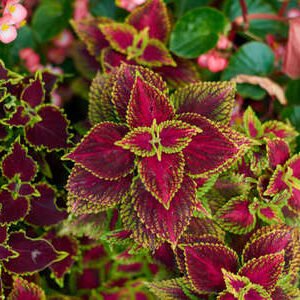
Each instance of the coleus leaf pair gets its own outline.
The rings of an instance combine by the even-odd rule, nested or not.
[[[89,18],[78,21],[72,21],[72,25],[82,41],[86,44],[90,54],[100,60],[104,71],[109,73],[112,68],[120,66],[121,62],[132,64],[137,64],[153,68],[158,72],[166,79],[176,85],[183,82],[193,82],[197,80],[198,76],[196,71],[192,63],[179,58],[173,58],[166,47],[170,31],[170,20],[165,3],[161,0],[148,0],[145,4],[135,9],[129,14],[124,23],[119,23],[109,19],[103,18]]]
[[[26,140],[30,145],[39,149],[45,149],[50,151],[64,149],[69,147],[68,121],[60,109],[52,104],[45,104],[57,80],[56,76],[46,72],[43,73],[37,73],[35,78],[26,77],[24,78],[12,79],[8,77],[1,85],[7,89],[6,101],[4,98],[4,106],[12,105],[14,110],[12,111],[10,115],[3,120],[4,125],[19,127],[23,129]],[[15,97],[21,102],[17,102],[14,100],[9,100],[9,97]]]
[[[199,298],[208,299],[210,295],[216,295],[218,300],[253,299],[268,299],[277,300],[290,296],[286,293],[287,287],[295,293],[299,295],[294,280],[299,268],[298,255],[299,257],[299,245],[297,241],[297,237],[298,233],[287,226],[271,226],[264,227],[253,234],[243,250],[241,260],[241,266],[240,266],[237,253],[228,247],[216,237],[214,241],[210,235],[204,235],[193,239],[193,243],[186,243],[178,245],[177,255],[184,277],[176,279],[147,284],[155,294],[162,299],[195,299]],[[285,278],[289,278],[289,280],[281,280]]]
[[[74,161],[75,165],[69,178],[67,186],[69,193],[69,210],[76,214],[93,213],[113,207],[121,203],[121,213],[124,223],[137,234],[139,232],[151,240],[162,239],[175,244],[191,219],[196,199],[196,183],[194,179],[222,172],[232,165],[245,151],[249,144],[248,140],[228,127],[233,100],[234,88],[233,84],[219,83],[201,83],[183,88],[173,95],[173,102],[168,98],[166,85],[161,77],[149,70],[139,67],[123,64],[112,77],[112,94],[99,99],[100,105],[106,108],[107,115],[112,116],[112,110],[123,123],[117,123],[105,121],[94,126],[77,147],[66,157]],[[211,105],[212,110],[202,105]],[[175,109],[172,102],[176,104]]]

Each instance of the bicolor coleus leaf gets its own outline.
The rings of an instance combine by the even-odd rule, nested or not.
[[[137,30],[133,27],[127,24],[112,22],[114,23],[109,23],[100,25],[99,27],[102,33],[105,37],[107,41],[109,41],[111,47],[115,50],[124,54],[128,54],[128,48],[133,45],[135,36],[138,34]]]
[[[14,199],[9,191],[3,189],[0,193],[0,202],[1,206],[0,217],[0,223],[3,224],[7,224],[16,222],[23,219],[27,214],[29,210],[29,204],[28,200],[24,197],[18,197]]]
[[[42,270],[51,265],[53,262],[58,261],[64,258],[66,254],[63,252],[57,252],[51,244],[47,241],[39,238],[35,239],[30,238],[26,236],[24,232],[15,232],[11,233],[8,241],[8,245],[15,251],[19,254],[16,258],[12,258],[7,262],[3,263],[5,268],[9,271],[13,273],[20,274],[25,274],[37,272]]]
[[[20,196],[21,197],[27,197],[32,195],[38,193],[33,184],[25,183],[11,182],[4,186],[3,187],[3,188],[9,191],[12,195],[14,199],[15,199]]]
[[[20,277],[16,277],[13,284],[13,288],[11,292],[8,297],[8,300],[46,300],[46,296],[44,291],[43,291],[41,287],[32,282],[29,282],[24,279]]]
[[[131,91],[130,100],[128,106],[126,119],[129,126],[133,128],[140,127],[151,127],[155,119],[158,125],[162,122],[171,119],[174,115],[174,110],[171,104],[167,98],[162,92],[152,85],[145,82],[141,76],[137,75],[133,86]]]
[[[104,121],[114,121],[116,118],[113,103],[111,102],[111,98],[113,83],[109,75],[105,75],[98,72],[96,76],[93,80],[90,87],[89,98],[89,118],[90,122],[94,125]]]
[[[224,229],[236,234],[244,234],[250,232],[254,227],[256,223],[256,214],[252,206],[252,201],[246,199],[242,197],[236,197],[227,202],[224,206],[217,211],[215,215],[215,221],[221,225]]]
[[[268,203],[266,204],[260,204],[258,208],[257,209],[257,213],[258,217],[268,224],[279,224],[284,222],[284,217],[282,211],[282,207],[277,204]]]
[[[100,24],[104,24],[113,22],[110,19],[101,17],[100,18],[88,17],[77,21],[73,20],[72,19],[71,24],[73,28],[81,40],[86,44],[87,48],[92,56],[98,57],[101,51],[105,48],[109,46],[109,42],[105,38],[99,27]]]
[[[236,273],[238,266],[238,256],[233,250],[221,244],[199,243],[200,244],[183,246],[185,255],[185,259],[186,269],[191,283],[198,292],[219,292],[225,289],[225,282],[223,277],[222,268],[233,273]]]
[[[182,153],[178,153],[170,154],[162,153],[160,157],[154,156],[141,158],[138,163],[138,172],[142,181],[146,189],[166,208],[164,209],[169,209],[170,204],[174,196],[181,186],[184,176],[184,168],[185,162],[184,157]]]
[[[37,166],[35,162],[27,153],[27,149],[17,141],[16,141],[13,146],[8,155],[6,155],[2,161],[2,171],[3,175],[9,179],[11,179],[17,175],[21,181],[28,182],[32,180],[35,176],[37,172]]]
[[[195,198],[195,184],[193,180],[188,177],[184,177],[181,187],[177,192],[172,200],[168,209],[167,209],[152,196],[145,188],[141,180],[136,178],[131,188],[131,193],[133,204],[138,216],[150,231],[161,239],[170,241],[171,243],[175,244],[191,220]]]
[[[136,79],[137,73],[147,82],[154,86],[162,92],[165,93],[167,90],[167,85],[159,75],[150,70],[140,66],[136,66],[130,65],[123,63],[118,69],[112,79],[114,83],[113,92],[111,101],[113,102],[118,113],[118,117],[119,117],[121,121],[126,121],[126,116],[128,104],[130,100],[130,95]]]
[[[132,180],[132,175],[129,175],[116,180],[111,181],[102,179],[95,176],[90,172],[89,172],[84,169],[79,165],[75,165],[69,178],[67,186],[68,191],[80,198],[87,199],[85,200],[92,203],[96,203],[103,209],[107,209],[114,206],[120,202],[122,198],[129,190]],[[74,211],[74,208],[70,207],[71,211]]]
[[[19,256],[18,255],[18,253],[12,250],[11,247],[10,247],[6,245],[0,245],[0,261],[7,261],[11,258]]]
[[[242,266],[238,273],[240,275],[249,278],[251,282],[260,285],[268,291],[272,291],[277,283],[279,279],[282,274],[284,263],[284,254],[280,251],[279,253],[271,254],[252,259]]]
[[[50,242],[54,248],[58,251],[62,251],[68,254],[67,255],[64,259],[63,259],[57,262],[52,263],[50,267],[50,269],[58,280],[62,279],[66,273],[70,270],[75,261],[76,256],[78,251],[78,245],[77,241],[73,238],[69,236],[58,236],[52,231],[47,234],[45,238],[50,241]]]
[[[263,132],[262,124],[251,107],[252,106],[248,106],[247,110],[244,112],[243,119],[243,124],[247,135],[252,138],[259,138],[262,136]]]
[[[288,160],[290,156],[290,152],[288,144],[282,139],[276,138],[277,139],[267,140],[267,153],[270,166],[272,169],[276,169],[277,165],[284,165],[287,160]]]
[[[224,171],[228,168],[239,158],[243,155],[248,147],[248,141],[236,132],[228,128],[221,128],[215,123],[196,113],[186,113],[177,115],[177,119],[195,126],[201,128],[202,132],[194,136],[192,140],[187,147],[183,149],[186,162],[186,170],[193,178],[202,177]]]
[[[156,68],[154,68],[154,71],[159,73],[171,86],[176,88],[179,86],[183,86],[189,83],[194,83],[199,81],[199,76],[196,68],[193,62],[190,62],[192,61],[177,57],[172,57],[176,64],[176,67],[168,66],[163,66]]]
[[[8,236],[8,231],[7,233],[8,227],[9,226],[4,225],[0,225],[0,244],[6,243],[4,242],[7,240]],[[1,63],[0,66],[1,68]]]
[[[40,183],[36,185],[37,192],[38,190],[40,196],[35,196],[30,198],[31,204],[30,211],[25,219],[28,223],[39,226],[48,226],[56,224],[60,222],[67,217],[67,211],[60,209],[56,206],[55,190],[45,183]]]
[[[173,59],[169,51],[163,43],[158,40],[152,39],[150,39],[140,55],[136,57],[136,61],[140,64],[145,65],[151,67],[160,67],[165,65],[167,66],[171,66],[176,67],[176,63]]]
[[[25,107],[21,105],[18,105],[15,110],[10,116],[8,120],[5,120],[5,123],[12,126],[23,126],[27,124],[30,121],[30,117],[27,112]]]
[[[278,165],[275,171],[270,179],[270,181],[264,194],[268,196],[272,196],[284,190],[288,190],[289,188],[287,184],[284,179],[285,172],[284,171],[283,167],[280,165]]]
[[[45,148],[51,151],[54,150],[67,148],[69,145],[68,140],[69,136],[68,129],[68,121],[59,108],[52,105],[45,105],[39,107],[37,111],[38,116],[42,119],[38,121],[25,127],[25,132],[27,141],[33,146],[40,148]]]
[[[224,124],[228,124],[231,117],[231,115],[235,98],[235,84],[231,82],[199,82],[187,86],[177,90],[175,92],[172,96],[172,100],[176,109],[177,113],[197,113],[211,120],[220,122]]]
[[[126,22],[134,27],[139,31],[141,31],[146,28],[149,28],[149,34],[150,38],[157,39],[163,42],[167,42],[170,31],[170,23],[168,15],[167,8],[165,4],[162,0],[148,0],[143,6],[139,7],[132,11],[130,15],[127,17]]]
[[[133,169],[134,155],[129,151],[125,150],[120,147],[115,145],[115,142],[123,138],[128,130],[126,126],[116,124],[108,122],[104,122],[97,125],[86,135],[78,146],[70,153],[66,157],[81,165],[81,166],[89,171],[99,178],[113,180],[120,178],[129,174]]]
[[[25,101],[27,103],[33,108],[39,105],[44,101],[45,97],[45,91],[44,89],[42,80],[39,78],[35,78],[37,79],[32,80],[24,89],[21,95],[21,100]]]
[[[279,121],[277,121],[271,120],[273,121],[268,121],[263,124],[262,126],[263,132],[265,137],[268,137],[272,139],[277,137],[288,141],[292,141],[294,139],[298,136],[298,133],[296,129],[290,125]]]
[[[156,249],[162,244],[161,240],[149,229],[146,226],[139,217],[130,198],[128,194],[127,196],[122,202],[120,207],[121,213],[120,212],[122,222],[126,230],[130,232],[130,237],[143,246],[152,250]],[[128,235],[126,232],[126,236]]]

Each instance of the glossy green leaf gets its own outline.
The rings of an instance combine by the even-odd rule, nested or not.
[[[223,13],[215,9],[206,7],[204,8],[197,8],[190,11],[177,21],[171,34],[170,43],[170,50],[181,57],[190,58],[195,58],[213,48],[217,43],[219,34],[224,32],[228,23]]]

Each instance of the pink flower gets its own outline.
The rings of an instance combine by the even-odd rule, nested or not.
[[[74,7],[74,14],[73,16],[74,20],[80,20],[88,16],[89,14],[88,4],[88,0],[75,0]]]
[[[4,9],[4,11],[3,15],[9,15],[11,16],[11,20],[13,23],[14,24],[18,24],[23,22],[27,16],[27,11],[25,7],[22,5],[18,3],[21,1],[17,0],[8,0]]]
[[[300,17],[300,10],[295,8],[290,9],[287,13],[287,17],[289,18],[293,18]]]
[[[204,54],[203,54],[198,57],[197,62],[199,66],[203,68],[207,68],[208,66],[208,60],[210,56],[210,54],[208,53]]]
[[[10,15],[6,15],[1,18],[0,19],[0,41],[6,44],[11,42],[16,39],[17,35],[17,31],[14,25],[12,25],[11,17]]]
[[[221,37],[220,35],[217,45],[217,49],[221,50],[225,50],[231,47],[231,43],[229,39],[226,36],[222,35]]]
[[[62,48],[66,48],[70,46],[72,43],[74,39],[74,38],[72,34],[69,30],[63,30],[58,36],[53,39],[53,44],[58,47]]]
[[[56,47],[48,49],[47,54],[47,59],[52,62],[56,64],[60,64],[65,60],[67,53],[67,49],[65,48]]]
[[[227,59],[221,56],[216,52],[213,52],[208,59],[208,69],[212,72],[217,73],[215,72],[219,72],[223,70],[227,67],[228,63]]]
[[[128,11],[131,11],[138,6],[144,3],[145,2],[147,1],[145,0],[116,0],[116,2],[117,6],[118,6]]]
[[[24,60],[24,63],[26,67],[29,71],[33,73],[38,70],[42,69],[42,65],[40,63],[40,58],[39,56],[33,49],[29,48],[23,48],[25,49],[21,49],[19,53],[21,59]]]

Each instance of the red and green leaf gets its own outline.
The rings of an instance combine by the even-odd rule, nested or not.
[[[168,15],[167,8],[163,0],[148,0],[144,5],[133,10],[126,20],[127,23],[133,26],[139,31],[141,31],[146,28],[149,28],[149,34],[150,38],[157,39],[163,42],[167,42],[169,36],[170,30],[170,23]]]
[[[32,124],[27,125],[25,128],[26,139],[32,146],[40,148],[45,148],[50,151],[55,150],[64,149],[70,146],[68,141],[69,137],[68,128],[69,124],[68,121],[59,108],[51,105],[40,106],[37,112],[41,120],[38,121]]]
[[[270,166],[272,169],[276,169],[277,165],[284,165],[287,160],[289,159],[290,155],[290,150],[288,145],[283,139],[275,138],[277,139],[267,140],[267,153]]]
[[[130,173],[133,169],[134,155],[129,151],[115,145],[115,142],[118,141],[124,137],[128,130],[125,126],[108,122],[104,122],[97,125],[86,135],[78,146],[70,153],[66,157],[81,165],[83,167],[99,178],[113,180],[123,177]]]
[[[191,282],[198,292],[219,292],[225,289],[225,282],[223,277],[222,268],[233,273],[236,273],[238,266],[238,256],[234,251],[227,247],[220,244],[199,243],[199,244],[191,246],[183,246],[184,248],[186,268]]]
[[[35,239],[30,238],[26,236],[24,232],[15,232],[11,233],[8,241],[8,245],[15,251],[19,254],[16,258],[12,258],[7,262],[3,263],[5,268],[9,271],[13,273],[21,274],[25,274],[37,272],[42,270],[46,268],[56,261],[58,261],[64,258],[65,254],[64,252],[57,252],[51,244],[47,241],[39,238]]]
[[[280,138],[285,140],[290,141],[294,140],[298,135],[298,134],[297,130],[290,125],[279,121],[277,121],[271,120],[273,121],[268,121],[266,122],[262,125],[264,136],[272,139],[275,138]]]
[[[228,128],[218,127],[217,124],[195,113],[187,113],[178,115],[177,119],[198,127],[203,131],[192,138],[192,140],[189,144],[183,151],[186,162],[186,171],[193,177],[204,177],[224,171],[228,168],[243,155],[248,147],[248,141],[236,132]]]
[[[134,41],[134,37],[137,33],[136,29],[133,27],[127,24],[119,23],[110,23],[106,24],[103,24],[99,26],[100,29],[107,41],[109,41],[111,47],[115,50],[124,54],[127,54],[127,49],[131,46],[132,46]]]
[[[37,166],[35,162],[27,153],[27,149],[17,141],[16,141],[13,146],[9,154],[5,156],[2,162],[2,171],[3,175],[9,179],[11,179],[16,176],[18,176],[20,180],[25,182],[30,181],[34,178],[37,172]]]
[[[283,271],[284,261],[284,256],[282,252],[261,256],[258,258],[254,258],[249,261],[239,270],[238,275],[245,276],[250,279],[251,282],[260,285],[268,291],[272,291],[275,287]]]
[[[170,154],[162,153],[160,161],[157,156],[147,157],[141,158],[138,164],[138,171],[142,181],[146,188],[152,195],[158,201],[167,209],[168,209],[173,198],[180,187],[184,176],[184,169],[185,161],[182,153],[178,153]]]
[[[215,221],[221,225],[223,229],[227,230],[230,232],[237,234],[244,234],[250,232],[254,227],[256,223],[256,215],[252,208],[252,202],[242,197],[236,197],[227,202],[223,207],[219,209],[215,215]]]
[[[129,126],[133,128],[138,127],[151,127],[155,119],[158,125],[162,122],[171,119],[174,115],[174,111],[172,106],[168,99],[162,92],[152,85],[145,82],[143,78],[137,74],[134,84],[131,91],[130,100],[128,106],[126,119]]]
[[[252,138],[257,138],[257,139],[261,137],[263,133],[263,130],[262,125],[260,121],[251,107],[249,105],[243,116],[243,124],[247,135]]]
[[[43,291],[41,287],[32,282],[29,282],[24,279],[20,277],[16,277],[13,284],[13,288],[11,292],[8,297],[8,300],[46,300],[46,296],[44,291]]]
[[[269,203],[267,204],[259,205],[259,207],[257,210],[258,217],[266,223],[269,224],[279,224],[284,222],[284,217],[282,211],[282,207],[281,207],[276,204],[273,204]]]
[[[213,121],[220,122],[224,124],[228,124],[231,118],[235,97],[235,84],[230,82],[199,82],[187,86],[177,90],[175,92],[172,96],[172,100],[176,109],[177,113],[197,113]]]
[[[112,181],[101,179],[95,176],[78,165],[75,165],[70,176],[68,180],[67,188],[69,192],[76,196],[79,200],[84,199],[89,203],[94,203],[98,205],[101,210],[104,210],[114,206],[119,203],[124,196],[128,191],[130,187],[132,179],[131,175]],[[76,212],[76,207],[68,207],[72,212]]]
[[[56,204],[55,194],[55,190],[51,188],[48,184],[44,183],[40,183],[36,185],[37,192],[38,190],[40,196],[35,196],[30,199],[31,203],[31,207],[29,212],[25,219],[28,223],[39,226],[47,226],[54,225],[58,223],[67,218],[67,212],[64,210],[58,208]]]
[[[137,178],[132,186],[131,195],[133,199],[133,204],[138,216],[149,230],[158,237],[164,240],[167,240],[173,244],[176,244],[178,240],[189,223],[192,216],[195,199],[195,184],[193,180],[188,177],[184,177],[181,187],[177,192],[172,200],[168,209],[167,209],[154,198],[145,188],[141,180]]]
[[[18,105],[15,110],[10,116],[8,120],[5,120],[5,123],[12,126],[23,126],[27,124],[30,120],[30,117],[27,111],[27,110],[28,109],[21,105]]]
[[[273,196],[285,190],[289,190],[289,188],[287,184],[284,180],[284,177],[285,173],[283,167],[280,165],[278,165],[275,171],[270,179],[267,189],[264,194],[268,196]]]
[[[35,78],[37,79],[32,80],[24,89],[21,95],[21,100],[25,101],[27,103],[33,108],[43,103],[45,96],[44,84],[40,78]]]

